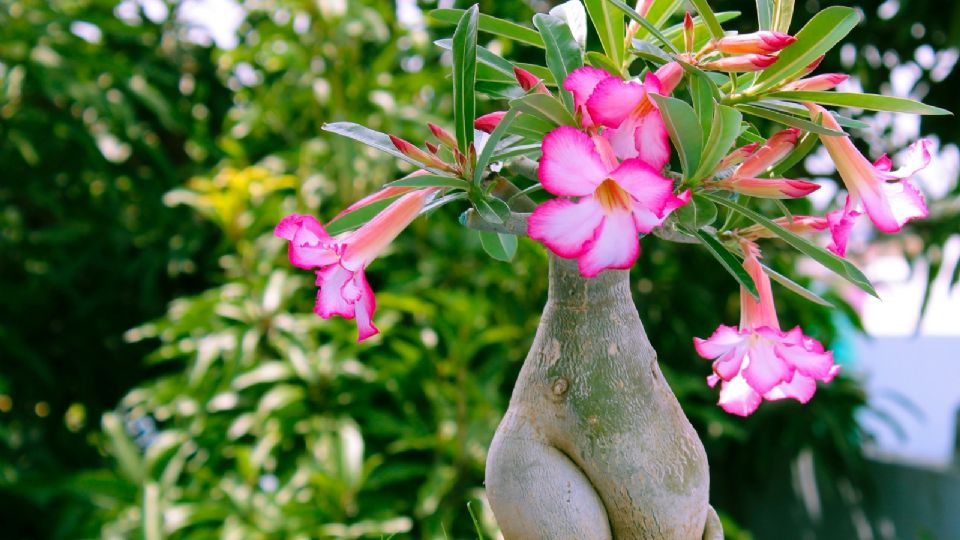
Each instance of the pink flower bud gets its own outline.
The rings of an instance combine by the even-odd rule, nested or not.
[[[819,185],[809,181],[778,178],[773,179],[763,178],[746,178],[733,177],[712,184],[719,188],[755,197],[775,199],[796,198],[801,198],[819,189]]]
[[[786,91],[824,91],[831,90],[848,79],[848,75],[840,73],[828,73],[795,81],[787,84],[782,89]]]
[[[445,146],[452,149],[457,147],[457,142],[455,137],[451,133],[440,127],[432,123],[428,123],[428,127],[436,138]]]
[[[506,111],[497,111],[481,116],[475,120],[474,125],[476,129],[489,133],[493,132],[502,119],[507,113]]]
[[[741,164],[733,173],[732,177],[746,178],[757,177],[769,168],[775,165],[789,154],[797,144],[800,129],[794,128],[788,128],[777,133],[770,137],[765,145]]]
[[[754,153],[759,146],[759,143],[752,143],[738,148],[723,158],[716,168],[719,171],[740,164],[748,157]]]
[[[777,61],[777,57],[763,54],[746,54],[744,55],[723,58],[702,64],[701,67],[708,70],[713,70],[725,72],[747,72],[760,71],[769,67]]]
[[[695,40],[695,31],[693,19],[689,11],[687,11],[684,16],[683,29],[685,48],[686,52],[692,52]]]
[[[722,52],[730,54],[747,54],[751,53],[762,54],[768,54],[776,52],[796,41],[796,38],[783,33],[771,31],[761,31],[752,33],[724,37],[716,41],[713,47]]]
[[[455,169],[435,156],[424,151],[411,143],[393,135],[389,135],[392,142],[397,149],[406,156],[424,165],[449,172],[456,172]]]
[[[514,67],[514,73],[518,83],[523,90],[528,92],[533,89],[541,93],[550,94],[542,80],[531,73],[530,72],[518,67]]]

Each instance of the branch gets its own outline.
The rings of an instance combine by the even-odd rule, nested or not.
[[[511,213],[508,219],[505,223],[499,224],[492,223],[483,219],[475,210],[471,208],[464,212],[463,225],[474,230],[489,231],[520,236],[527,236],[527,220],[530,214]]]

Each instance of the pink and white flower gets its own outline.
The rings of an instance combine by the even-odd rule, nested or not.
[[[604,270],[630,268],[639,254],[639,233],[648,233],[661,224],[669,213],[689,201],[690,191],[684,192],[680,197],[673,195],[673,182],[641,159],[633,158],[618,162],[608,141],[599,135],[590,136],[572,127],[562,126],[549,133],[544,139],[539,174],[542,185],[548,192],[561,197],[576,197],[576,201],[566,198],[552,199],[538,206],[528,220],[529,237],[540,241],[560,257],[577,258],[581,274],[586,277],[594,277]]]
[[[919,191],[909,180],[917,172],[927,166],[930,160],[929,146],[931,142],[923,138],[910,146],[906,154],[903,168],[892,170],[892,161],[885,155],[872,164],[855,147],[848,135],[838,136],[820,135],[820,139],[828,151],[849,193],[846,219],[852,219],[852,212],[857,211],[861,204],[876,227],[884,233],[894,233],[900,231],[909,220],[927,217],[928,212],[925,202]],[[813,118],[821,118],[824,126],[833,130],[842,131],[838,122],[825,108],[813,103],[805,103]]]
[[[658,109],[650,94],[664,94],[661,83],[656,74],[651,73],[646,76],[643,85],[636,81],[625,81],[618,77],[609,77],[597,84],[587,102],[587,108],[593,121],[608,128],[603,131],[603,136],[609,140],[617,157],[621,159],[639,158],[659,171],[669,162],[670,156],[669,135]]]
[[[314,311],[324,319],[337,315],[349,319],[356,319],[358,330],[358,341],[363,341],[379,332],[372,320],[376,305],[374,294],[365,277],[365,270],[418,214],[435,189],[431,188],[412,191],[400,197],[368,222],[356,230],[333,238],[313,216],[293,214],[285,217],[275,228],[274,235],[289,241],[288,256],[292,264],[300,268],[315,269],[319,288]]]
[[[719,405],[728,413],[744,416],[752,414],[763,400],[795,399],[803,403],[809,402],[816,390],[816,381],[830,382],[841,367],[833,362],[832,353],[825,350],[817,340],[804,335],[799,326],[787,332],[780,330],[772,295],[770,280],[759,261],[759,249],[752,242],[744,240],[741,244],[745,254],[744,267],[754,280],[759,293],[759,301],[754,299],[745,288],[741,288],[741,319],[739,328],[722,325],[707,339],[694,338],[695,348],[700,356],[713,361],[713,374],[706,379],[711,387],[721,382]]]

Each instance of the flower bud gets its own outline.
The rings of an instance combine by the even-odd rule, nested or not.
[[[502,119],[507,113],[506,111],[498,111],[481,116],[474,121],[474,127],[479,130],[488,133],[493,132]]]
[[[791,82],[782,87],[782,90],[789,91],[824,91],[831,90],[848,79],[848,75],[840,73],[828,73]]]
[[[524,91],[528,92],[534,89],[538,92],[550,95],[550,94],[542,80],[530,72],[518,67],[514,67],[514,72],[517,82]]]
[[[769,67],[777,61],[777,57],[763,54],[745,54],[745,55],[722,58],[714,61],[703,63],[701,67],[708,70],[713,70],[725,72],[747,72],[760,71]]]
[[[686,52],[692,52],[695,40],[695,31],[693,19],[689,11],[685,13],[683,24],[683,29],[685,48]]]
[[[800,130],[796,128],[789,128],[775,134],[768,139],[765,145],[741,164],[733,173],[733,177],[747,178],[756,177],[786,157],[796,146]]]
[[[658,68],[654,74],[660,82],[662,95],[670,95],[677,86],[683,77],[684,71],[681,65],[677,62],[670,62]]]
[[[819,189],[820,185],[809,181],[780,178],[769,179],[765,178],[748,178],[733,177],[711,184],[715,187],[755,197],[774,199],[801,198]]]
[[[455,137],[451,133],[440,127],[432,123],[428,123],[428,127],[436,138],[445,146],[452,149],[457,147],[457,142]]]
[[[400,152],[414,160],[427,166],[442,170],[449,172],[456,172],[455,169],[435,156],[424,151],[411,143],[393,135],[388,135],[394,145]]]
[[[795,37],[780,32],[768,31],[761,31],[745,34],[727,36],[715,41],[712,47],[717,50],[730,54],[768,54],[776,52],[796,41]]]

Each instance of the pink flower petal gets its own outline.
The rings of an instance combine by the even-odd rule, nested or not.
[[[545,189],[554,195],[569,196],[584,196],[592,193],[598,185],[606,179],[608,170],[604,165],[590,137],[577,129],[569,126],[562,126],[547,134],[542,145],[543,156],[540,161],[539,177]]]
[[[602,81],[612,76],[604,70],[588,66],[584,66],[575,70],[569,74],[563,84],[563,88],[573,94],[575,106],[583,115],[582,121],[583,127],[592,127],[594,124],[587,110],[586,105],[596,86]]]
[[[639,155],[636,134],[640,119],[631,115],[624,119],[618,128],[605,128],[601,134],[609,143],[613,150],[616,157],[621,160],[638,157]]]
[[[634,131],[634,143],[638,156],[659,171],[670,162],[670,149],[669,134],[658,110],[653,110],[642,117],[637,124]]]
[[[851,199],[848,195],[844,208],[845,209],[829,212],[825,215],[832,238],[832,243],[826,248],[841,257],[844,257],[850,232],[855,224],[856,218],[860,216],[861,212],[854,210],[851,203]]]
[[[275,227],[274,235],[289,240],[288,251],[288,257],[292,264],[300,268],[315,268],[329,265],[338,261],[340,257],[338,243],[328,235],[322,225],[312,216],[294,214],[286,217]]]
[[[528,233],[531,238],[540,241],[552,251],[561,257],[572,258],[580,256],[597,235],[603,216],[603,210],[593,197],[585,197],[576,203],[566,199],[551,199],[538,206],[528,219]]]
[[[931,155],[929,149],[931,142],[926,139],[922,139],[912,144],[908,149],[904,158],[902,167],[894,171],[890,171],[890,165],[886,169],[889,173],[889,179],[908,179],[928,165],[931,159]]]
[[[816,391],[816,380],[796,372],[791,381],[782,383],[763,395],[763,399],[774,401],[789,398],[795,399],[801,403],[807,403],[813,396]]]
[[[437,188],[422,188],[403,195],[389,205],[361,227],[349,234],[344,241],[346,247],[343,254],[342,263],[345,267],[355,271],[366,266],[382,253],[391,242],[417,217],[424,206],[427,199],[435,192]]]
[[[610,77],[597,85],[587,103],[587,107],[593,120],[598,123],[608,127],[617,128],[646,98],[646,90],[642,85],[635,82],[628,82],[615,77]]]
[[[746,338],[737,328],[724,325],[720,325],[709,338],[703,339],[695,337],[694,340],[695,349],[700,356],[706,359],[713,360],[727,353],[742,344]]]
[[[880,181],[861,186],[858,192],[867,214],[878,229],[886,233],[898,233],[907,222],[914,219],[927,217],[928,211],[924,199],[915,186],[907,180],[892,183]]]
[[[356,296],[348,285],[353,279],[355,273],[336,263],[316,272],[317,277],[316,284],[319,288],[314,309],[315,313],[325,319],[336,315],[349,319],[355,318],[355,306]],[[352,300],[344,297],[344,288],[354,296]]]
[[[613,171],[609,175],[615,182],[638,202],[658,216],[662,216],[664,209],[672,195],[673,183],[671,179],[661,176],[658,171],[644,161],[635,158],[625,160]]]
[[[760,394],[766,393],[779,384],[790,379],[793,375],[793,369],[775,353],[773,341],[766,337],[762,337],[752,342],[747,355],[747,365],[742,372],[743,376],[750,385]]]
[[[353,285],[358,291],[358,295],[354,305],[358,330],[358,343],[380,332],[372,322],[372,318],[376,308],[376,303],[375,296],[365,277],[364,270],[362,269],[355,273],[353,280]]]
[[[821,380],[826,378],[834,364],[832,351],[825,351],[820,343],[803,335],[800,328],[796,327],[788,333],[788,338],[775,346],[776,353],[799,372],[806,376]]]
[[[627,269],[631,267],[639,255],[639,240],[637,230],[630,212],[626,211],[615,211],[605,216],[594,240],[590,242],[583,254],[578,257],[578,265],[582,276],[590,278],[594,277],[604,270],[609,269]]]
[[[755,412],[762,399],[760,394],[755,391],[746,381],[743,376],[738,376],[730,381],[724,381],[721,385],[720,395],[718,403],[725,412],[745,417]]]

